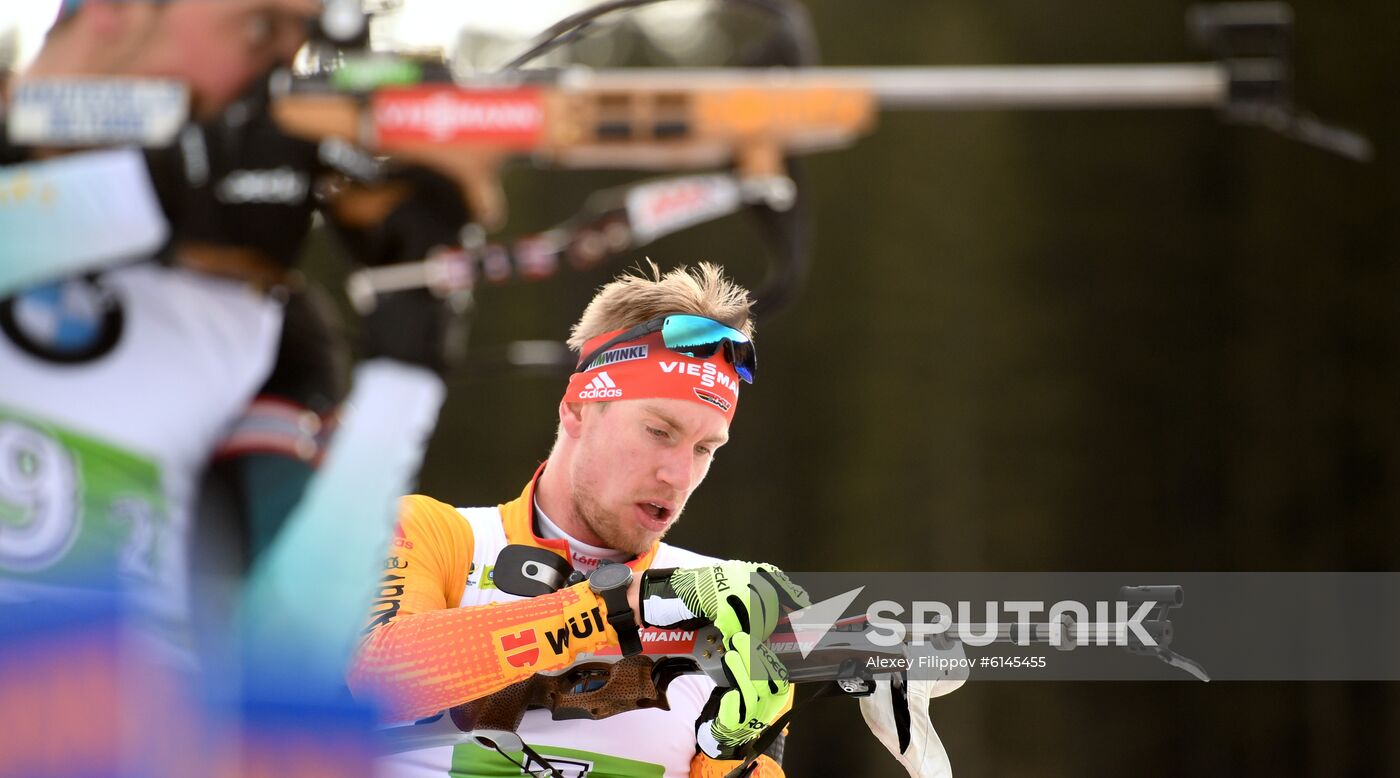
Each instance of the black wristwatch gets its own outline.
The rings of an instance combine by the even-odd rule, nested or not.
[[[633,611],[627,600],[627,591],[632,581],[632,571],[628,565],[604,561],[588,577],[590,589],[602,598],[607,610],[607,619],[618,635],[623,656],[628,657],[640,654],[643,649]]]

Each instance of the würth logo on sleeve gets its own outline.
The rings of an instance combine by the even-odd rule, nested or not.
[[[511,666],[519,668],[534,665],[538,660],[540,652],[537,643],[536,633],[534,629],[527,629],[517,633],[501,635],[499,641],[506,659]]]
[[[587,612],[570,616],[564,626],[552,631],[546,631],[545,635],[549,648],[556,656],[562,655],[569,646],[571,637],[580,640],[605,632],[600,607],[595,607]]]
[[[586,388],[579,392],[578,399],[616,399],[623,397],[623,391],[618,389],[606,370],[602,371],[587,384]]]

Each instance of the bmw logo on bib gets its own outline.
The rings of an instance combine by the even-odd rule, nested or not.
[[[0,301],[0,328],[19,347],[33,356],[56,363],[78,363],[97,359],[110,352],[120,338],[124,317],[118,296],[95,278],[80,278],[39,286]]]

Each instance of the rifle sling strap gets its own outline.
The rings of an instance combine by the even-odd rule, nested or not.
[[[522,741],[521,746],[525,760],[524,764],[517,762],[495,742],[491,742],[491,746],[503,757],[522,770],[524,774],[535,775],[534,769],[548,770],[549,778],[565,778],[562,774],[549,762],[535,751],[527,744]],[[530,768],[532,763],[539,766],[539,768]]]

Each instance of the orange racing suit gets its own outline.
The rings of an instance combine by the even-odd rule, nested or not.
[[[516,500],[493,508],[457,509],[422,495],[401,500],[398,527],[387,558],[381,588],[371,610],[366,638],[348,676],[355,694],[372,694],[385,702],[389,720],[442,727],[441,711],[499,691],[536,673],[564,669],[580,655],[618,644],[616,633],[604,618],[601,631],[589,614],[606,606],[584,583],[546,595],[525,599],[496,590],[491,576],[494,558],[506,544],[524,543],[569,557],[568,541],[543,539],[534,532],[533,493],[538,472]],[[705,675],[687,675],[673,681],[667,694],[671,710],[642,709],[599,720],[552,721],[547,710],[528,710],[518,731],[523,740],[547,760],[585,771],[571,774],[595,776],[724,776],[739,763],[713,760],[695,750],[695,723],[715,684]],[[519,774],[519,768],[464,736],[459,743],[400,750],[381,761],[382,774],[400,776]],[[660,542],[629,564],[637,574],[649,567],[697,567],[717,561]],[[777,762],[764,755],[751,775],[769,777],[783,775]],[[568,636],[564,641],[547,639],[560,633]]]

